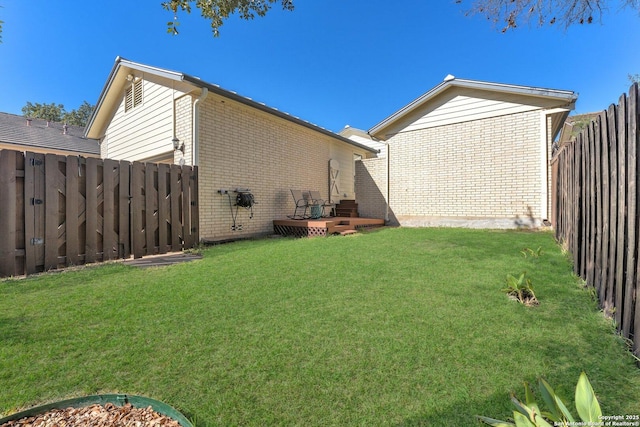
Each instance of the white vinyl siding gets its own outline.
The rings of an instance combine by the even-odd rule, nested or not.
[[[133,108],[127,111],[127,93],[123,94],[123,99],[117,111],[106,132],[107,154],[109,158],[133,161],[146,159],[161,156],[165,154],[172,154],[173,150],[172,144],[174,121],[173,105],[174,91],[170,88],[155,83],[142,78],[138,89],[134,88],[131,101],[135,106],[136,93],[140,93],[139,104]],[[144,102],[142,102],[142,94],[144,94]]]
[[[434,98],[429,101],[428,107],[423,107],[412,114],[408,114],[406,118],[400,121],[386,132],[388,137],[398,133],[420,130],[496,117],[523,113],[553,107],[552,102],[541,98],[537,99],[516,94],[502,94],[498,96],[490,91],[474,90],[466,90],[462,88],[454,88]]]
[[[536,106],[526,105],[516,103],[458,95],[452,99],[445,103],[440,105],[406,126],[401,132],[406,132],[466,122],[499,116],[521,113],[539,109]]]

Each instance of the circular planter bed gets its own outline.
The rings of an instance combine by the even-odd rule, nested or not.
[[[0,419],[0,427],[43,427],[64,426],[68,427],[91,426],[97,427],[126,426],[144,427],[148,426],[161,427],[193,427],[190,421],[182,414],[167,404],[147,397],[118,394],[109,394],[107,395],[95,395],[61,401],[25,410]]]

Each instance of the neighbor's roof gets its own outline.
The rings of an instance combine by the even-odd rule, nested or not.
[[[287,113],[240,95],[235,92],[224,89],[217,85],[206,82],[197,77],[187,74],[134,62],[120,57],[117,57],[106,83],[101,93],[93,113],[87,126],[85,135],[92,135],[92,129],[105,101],[109,94],[109,90],[119,75],[126,74],[131,70],[135,70],[156,75],[173,81],[189,83],[199,88],[205,88],[211,92],[289,121],[331,137],[366,150],[370,152],[378,152],[370,147],[360,144],[331,131]]]
[[[561,130],[559,140],[560,144],[562,144],[570,141],[574,138],[585,128],[602,113],[600,112],[590,112],[592,113],[575,114],[577,115],[570,116],[566,119]]]
[[[560,103],[572,107],[577,98],[577,94],[573,91],[542,88],[536,87],[496,83],[456,78],[450,74],[441,83],[374,126],[369,131],[369,135],[377,135],[384,129],[392,125],[426,104],[441,93],[455,87],[488,91],[526,96],[537,98],[542,98],[556,100]]]
[[[100,148],[97,140],[91,139],[84,137],[84,128],[76,126],[67,126],[66,134],[64,131],[64,124],[60,123],[49,122],[41,119],[30,119],[28,122],[26,117],[7,113],[0,113],[0,143],[10,144],[23,147],[32,147],[42,149],[58,150],[76,153],[84,153],[94,155],[100,155]]]

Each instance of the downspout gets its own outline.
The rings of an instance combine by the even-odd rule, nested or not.
[[[385,140],[386,174],[386,193],[385,200],[386,198],[385,217],[385,224],[389,224],[390,199],[389,201],[390,191],[390,149],[389,142]]]
[[[541,144],[539,169],[540,171],[540,179],[542,184],[541,193],[540,221],[548,220],[549,215],[548,211],[549,201],[549,195],[548,190],[549,182],[548,178],[549,174],[548,165],[548,151],[550,146],[549,135],[548,112],[546,110],[541,111],[540,124],[540,140]]]
[[[205,100],[208,94],[208,89],[203,86],[201,94],[198,99],[194,102],[193,107],[193,131],[192,146],[192,164],[197,167],[199,163],[199,106],[201,102]]]

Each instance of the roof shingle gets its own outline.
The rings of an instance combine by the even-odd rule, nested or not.
[[[43,149],[49,149],[96,155],[100,155],[100,149],[98,141],[84,137],[84,128],[77,126],[66,126],[66,134],[64,130],[64,124],[49,122],[39,119],[31,119],[28,121],[26,117],[7,113],[0,113],[0,143],[12,144]]]

